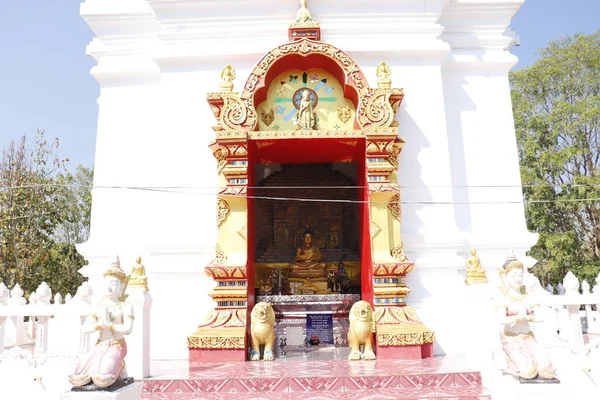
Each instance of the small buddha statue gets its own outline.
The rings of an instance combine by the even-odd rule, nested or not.
[[[391,69],[387,63],[382,62],[377,65],[376,71],[376,75],[378,78],[377,82],[379,88],[390,88],[392,82],[390,78],[391,74]]]
[[[228,63],[223,69],[221,73],[221,78],[220,89],[224,92],[233,92],[234,82],[236,75],[234,68]]]
[[[307,90],[304,90],[302,93],[298,112],[296,118],[297,118],[296,125],[298,129],[309,130],[313,130],[317,129],[316,113],[312,110],[312,103],[309,97],[311,93]]]
[[[303,233],[303,245],[297,248],[295,259],[290,268],[289,279],[290,282],[302,282],[305,286],[309,286],[314,293],[321,293],[326,292],[328,279],[326,270],[327,266],[323,259],[319,248],[313,244],[313,231],[308,227]],[[304,287],[308,291],[311,289]],[[326,284],[323,287],[322,283]]]
[[[141,261],[141,256],[138,256],[136,260],[136,266],[133,267],[132,270],[129,282],[129,287],[140,287],[146,291],[148,290],[146,273],[145,268]]]
[[[471,248],[470,254],[471,254],[467,261],[467,276],[464,282],[468,285],[475,284],[484,284],[488,282],[486,276],[486,272],[481,266],[481,262],[478,256],[476,256],[476,250]]]
[[[503,284],[500,290],[501,296],[497,299],[496,306],[498,320],[503,327],[501,343],[507,359],[507,373],[523,380],[529,380],[539,378],[551,380],[555,378],[556,371],[541,345],[536,341],[530,323],[543,322],[543,315],[539,315],[540,307],[531,301],[523,285],[524,266],[512,253],[499,271]]]
[[[95,307],[95,313],[87,317],[83,329],[88,333],[99,331],[98,341],[92,350],[80,360],[74,373],[68,377],[70,382],[75,388],[94,383],[98,388],[105,388],[127,377],[124,361],[127,351],[124,336],[132,332],[134,318],[132,305],[124,300],[128,296],[124,294],[129,279],[121,268],[118,257],[104,273],[104,283],[105,293],[103,297]]]

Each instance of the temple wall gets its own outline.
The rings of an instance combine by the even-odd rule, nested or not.
[[[146,266],[153,302],[152,311],[151,359],[187,358],[186,340],[214,304],[207,294],[214,282],[202,270],[213,258],[216,239],[215,208],[218,180],[215,160],[207,146],[214,138],[214,118],[205,99],[206,93],[218,90],[220,70],[228,62],[236,68],[235,89],[241,90],[247,76],[264,53],[287,41],[287,27],[298,7],[296,0],[226,1],[85,0],[80,13],[97,35],[86,50],[98,63],[90,73],[100,82],[99,111],[90,240],[77,248],[90,263],[81,270],[99,294],[102,271],[117,252],[126,271],[140,253]],[[406,88],[404,101],[398,115],[399,133],[407,142],[400,156],[398,176],[402,198],[402,233],[406,255],[417,265],[406,281],[413,291],[406,300],[437,335],[436,353],[462,353],[468,336],[456,325],[465,322],[464,267],[470,246],[476,248],[491,281],[505,257],[507,246],[512,246],[520,259],[537,238],[525,230],[525,226],[507,73],[517,59],[508,52],[512,39],[506,30],[521,1],[411,0],[399,2],[322,0],[309,5],[314,17],[321,22],[323,40],[349,53],[375,87],[375,68],[382,59],[392,67],[393,86]],[[105,188],[113,186],[188,187],[163,191]],[[469,185],[494,185],[513,186],[501,188],[465,188]]]

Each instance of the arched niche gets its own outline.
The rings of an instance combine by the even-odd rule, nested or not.
[[[347,54],[330,44],[305,40],[280,46],[267,53],[256,66],[246,82],[241,98],[249,109],[249,116],[245,128],[252,130],[269,130],[260,128],[261,112],[260,108],[268,98],[270,90],[277,83],[277,79],[289,71],[305,71],[319,70],[334,78],[335,84],[339,85],[340,97],[349,100],[344,106],[348,105],[352,111],[351,125],[343,129],[356,129],[360,126],[355,116],[361,100],[369,91],[367,81],[359,67]],[[270,113],[270,108],[264,112]]]

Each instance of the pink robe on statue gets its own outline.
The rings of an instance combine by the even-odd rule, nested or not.
[[[506,332],[502,334],[501,343],[507,357],[508,368],[507,373],[525,379],[534,379],[539,376],[546,379],[553,379],[556,375],[556,371],[542,346],[536,340],[532,332],[516,334]],[[507,316],[516,315],[515,310],[507,310]],[[529,309],[527,315],[533,315],[533,310]]]
[[[69,380],[73,386],[82,386],[88,384],[91,380],[96,385],[100,387],[106,387],[111,385],[119,378],[124,366],[124,359],[127,353],[127,347],[124,339],[118,340],[111,339],[98,342],[92,350],[80,362],[74,374],[69,376]]]

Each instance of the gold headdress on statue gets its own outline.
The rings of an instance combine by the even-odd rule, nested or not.
[[[506,276],[511,270],[518,269],[524,270],[524,265],[519,261],[517,259],[512,249],[510,249],[509,254],[502,268],[498,268],[498,272],[501,278],[503,286],[499,289],[505,294],[508,288],[506,281]],[[525,294],[525,288],[523,285],[521,288],[521,293]]]
[[[128,296],[124,294],[129,280],[129,276],[121,269],[120,262],[118,255],[117,255],[115,260],[111,263],[108,269],[106,269],[103,275],[105,277],[110,276],[115,277],[121,281],[122,285],[122,290],[121,297],[118,299],[121,301],[125,300]]]
[[[499,274],[504,275],[508,274],[511,270],[515,269],[519,269],[524,270],[524,268],[523,264],[519,261],[517,259],[514,253],[511,249],[507,258],[502,268],[499,269]]]

